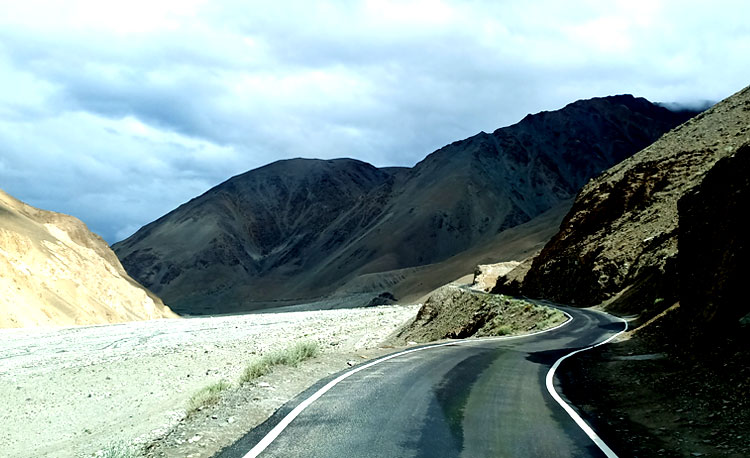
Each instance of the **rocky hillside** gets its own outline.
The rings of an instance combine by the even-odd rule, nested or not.
[[[611,310],[618,312],[641,313],[644,318],[656,315],[680,298],[680,283],[686,303],[701,302],[695,307],[704,307],[711,288],[698,295],[691,290],[716,281],[717,285],[736,277],[727,274],[739,265],[740,254],[724,239],[723,233],[736,237],[747,233],[738,219],[745,213],[747,201],[725,180],[733,180],[739,187],[748,171],[742,152],[750,140],[750,88],[746,88],[665,135],[658,141],[589,182],[578,195],[559,232],[534,260],[520,287],[523,294],[586,306],[604,303]],[[694,273],[684,278],[686,265],[691,265]],[[678,246],[686,247],[682,257],[678,256]],[[711,268],[699,268],[704,259]],[[502,281],[497,290],[506,291]],[[713,313],[704,308],[707,319]],[[724,266],[720,271],[708,272],[720,266]],[[735,159],[724,159],[736,154]]]
[[[268,305],[272,299],[302,300],[327,295],[337,290],[353,291],[352,285],[381,285],[372,275],[385,275],[394,293],[422,294],[462,274],[448,269],[428,269],[431,285],[412,279],[422,271],[411,272],[410,287],[400,285],[398,270],[441,264],[473,249],[485,259],[489,251],[481,248],[496,241],[499,234],[564,205],[589,178],[643,148],[690,115],[673,112],[633,96],[616,96],[575,102],[558,111],[529,115],[516,125],[456,142],[435,152],[414,167],[378,169],[361,162],[345,159],[329,161],[301,160],[281,161],[233,178],[148,225],[113,248],[130,274],[162,297],[179,312],[204,313],[245,310]],[[528,240],[513,252],[493,252],[494,261],[511,260],[547,239]]]
[[[250,298],[255,299],[297,298],[301,282],[336,255],[342,244],[366,235],[373,220],[381,215],[398,173],[380,170],[363,162],[347,159],[325,161],[296,159],[277,162],[232,178],[141,229],[130,238],[113,246],[129,273],[180,310],[195,313],[204,303],[212,304],[206,311],[229,310],[224,305]]]
[[[160,300],[128,276],[115,255],[101,238],[91,233],[80,220],[66,215],[37,209],[23,203],[0,191],[0,324],[1,328],[48,325],[95,324],[170,317],[177,317]]]
[[[565,322],[567,318],[560,310],[509,297],[479,292],[448,285],[433,292],[418,312],[415,318],[400,329],[391,339],[393,343],[401,345],[410,341],[421,343],[444,339],[460,339],[474,336],[481,337],[525,334],[551,328]]]
[[[745,222],[750,205],[750,88],[746,88],[671,132],[658,141],[585,185],[559,231],[536,258],[508,274],[494,291],[512,291],[582,305],[602,304],[609,310],[637,315],[628,333],[613,342],[565,361],[560,372],[562,390],[619,456],[659,457],[664,456],[750,456],[750,399],[748,395],[750,371],[750,305],[743,287],[750,273],[747,261],[750,235]]]

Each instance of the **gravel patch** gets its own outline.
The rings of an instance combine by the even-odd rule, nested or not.
[[[185,410],[192,395],[208,385],[224,379],[236,386],[244,367],[254,358],[301,340],[317,341],[322,355],[299,367],[275,371],[254,383],[232,391],[234,406],[241,408],[243,401],[260,405],[254,417],[237,421],[227,412],[220,424],[243,426],[259,423],[287,400],[320,378],[344,367],[351,358],[371,357],[388,351],[377,347],[395,330],[415,316],[418,306],[383,306],[369,308],[243,315],[140,322],[84,327],[16,329],[0,330],[0,396],[5,407],[0,412],[0,449],[6,457],[61,457],[96,456],[97,451],[114,441],[123,441],[145,447],[175,435],[178,426],[185,424]],[[192,456],[210,456],[199,450]],[[190,444],[207,442],[203,437]]]

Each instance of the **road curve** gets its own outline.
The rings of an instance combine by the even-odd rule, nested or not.
[[[309,405],[262,451],[260,457],[543,457],[599,457],[605,455],[552,397],[545,387],[545,377],[554,363],[566,354],[601,342],[623,329],[622,321],[605,314],[587,310],[562,308],[574,318],[569,324],[545,333],[519,338],[457,341],[453,344],[434,347],[393,357],[351,375],[338,383]],[[336,377],[321,382],[285,405],[274,416],[218,455],[219,458],[242,458],[295,408]]]

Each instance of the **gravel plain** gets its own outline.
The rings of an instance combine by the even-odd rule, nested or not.
[[[366,308],[278,313],[264,313],[214,317],[162,320],[85,327],[0,329],[0,397],[4,406],[0,411],[0,449],[3,457],[92,457],[109,444],[119,441],[144,445],[153,444],[172,434],[185,419],[185,408],[191,396],[203,387],[223,379],[235,385],[246,365],[253,358],[300,340],[315,340],[323,352],[312,365],[324,366],[285,393],[274,393],[271,400],[256,396],[249,399],[263,404],[263,415],[269,415],[289,397],[313,383],[316,377],[346,367],[347,359],[357,354],[372,356],[382,342],[394,331],[415,316],[418,306],[383,306]],[[288,385],[295,371],[282,372]],[[206,450],[193,456],[211,456]],[[254,418],[252,422],[256,424],[263,418]]]

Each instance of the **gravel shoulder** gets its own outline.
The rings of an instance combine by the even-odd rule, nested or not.
[[[278,407],[322,377],[338,371],[355,361],[378,356],[392,350],[378,347],[390,334],[415,316],[419,306],[383,306],[367,308],[260,314],[138,322],[113,325],[59,328],[11,329],[0,331],[0,394],[5,409],[0,410],[0,449],[6,457],[93,457],[108,444],[119,441],[137,444],[151,456],[207,456],[231,442],[236,430],[244,432],[261,422]],[[251,359],[301,340],[315,340],[321,348],[321,355],[296,368],[282,368],[240,388],[236,387],[240,374]],[[232,383],[233,388],[212,411],[206,410],[185,420],[186,406],[191,396],[202,388],[223,379]],[[221,433],[209,434],[210,426]]]
[[[566,360],[558,372],[565,395],[573,402],[609,445],[621,456],[654,457],[724,457],[737,458],[750,456],[750,357],[746,351],[750,346],[750,333],[745,329],[735,333],[729,332],[701,345],[665,345],[661,336],[657,340],[631,333],[617,341]],[[661,328],[658,332],[675,336]]]

